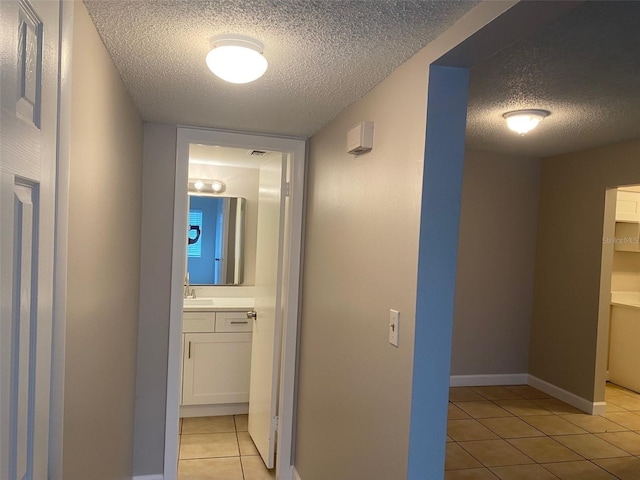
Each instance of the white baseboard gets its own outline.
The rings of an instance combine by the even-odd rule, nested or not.
[[[593,402],[593,406],[592,413],[594,415],[604,415],[606,412],[606,402]]]
[[[293,480],[301,480],[301,478],[296,469],[295,467],[296,466],[292,467],[293,476]]]
[[[222,404],[200,405],[188,405],[180,406],[180,410],[179,414],[181,418],[211,416],[221,416],[232,415],[247,414],[249,411],[248,403],[239,403],[235,404]]]
[[[498,374],[476,375],[454,375],[450,377],[450,386],[454,387],[467,386],[489,386],[512,385],[526,385],[528,382],[529,375],[525,373],[519,374]]]
[[[133,476],[132,480],[164,480],[164,475],[162,474],[152,474],[154,475],[149,475]]]
[[[587,413],[594,415],[600,415],[606,413],[606,402],[592,402],[576,395],[557,386],[542,380],[532,375],[523,373],[524,374],[498,374],[476,375],[452,375],[450,378],[450,386],[455,387],[470,386],[529,385],[542,391],[554,397]]]
[[[606,405],[606,402],[594,402],[590,401],[552,384],[538,378],[532,375],[529,375],[529,385],[550,395],[589,414],[597,414],[604,413]]]

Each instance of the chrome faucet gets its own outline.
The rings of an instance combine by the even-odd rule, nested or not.
[[[185,277],[184,290],[183,294],[185,299],[188,298],[196,298],[195,288],[190,288],[189,277],[189,273],[187,272]]]

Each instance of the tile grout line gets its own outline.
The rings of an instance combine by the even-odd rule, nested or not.
[[[242,453],[240,447],[238,435],[236,416],[234,415],[233,417],[234,425],[236,436],[236,440],[238,447],[239,459],[241,472],[243,480],[247,480],[246,479],[244,471],[244,466],[242,462]]]
[[[492,403],[496,406],[505,410],[513,416],[521,420],[535,428],[533,425],[526,421],[526,417],[541,416],[544,415],[526,415],[520,416],[504,408],[495,401],[483,396],[480,392],[474,390],[474,387],[461,387],[464,388],[469,388],[481,396],[487,401]],[[597,417],[604,418],[629,431],[635,431],[613,420],[607,418],[601,415],[594,415]],[[549,415],[554,415],[562,418],[562,415],[569,415],[569,413],[562,414],[558,414],[539,405],[541,408],[549,412]],[[536,399],[529,399],[522,397],[525,400],[532,401],[534,404]],[[586,432],[590,434],[601,433],[608,433],[606,432]],[[508,418],[506,417],[481,417],[484,418]],[[627,410],[624,411],[634,413],[637,411]],[[536,400],[541,400],[544,398],[539,398]],[[614,414],[619,412],[610,412]],[[473,418],[477,420],[476,416],[471,418]],[[461,403],[465,401],[457,401]],[[554,397],[547,397],[552,399]],[[623,407],[617,406],[620,408],[625,408]],[[456,404],[453,402],[449,402],[451,403]],[[466,413],[468,413],[462,409]]]

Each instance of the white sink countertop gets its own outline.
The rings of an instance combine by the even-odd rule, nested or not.
[[[631,307],[640,308],[640,292],[611,292],[611,305]]]
[[[201,297],[199,298],[185,298],[183,302],[183,307],[184,311],[231,311],[247,309],[252,309],[254,306],[254,299],[246,297]]]

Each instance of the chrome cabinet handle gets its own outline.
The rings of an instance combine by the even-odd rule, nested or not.
[[[238,324],[246,324],[244,325],[248,324],[248,321],[232,321],[229,323],[233,325]]]
[[[257,312],[253,310],[247,312],[247,318],[256,320],[257,318]]]

